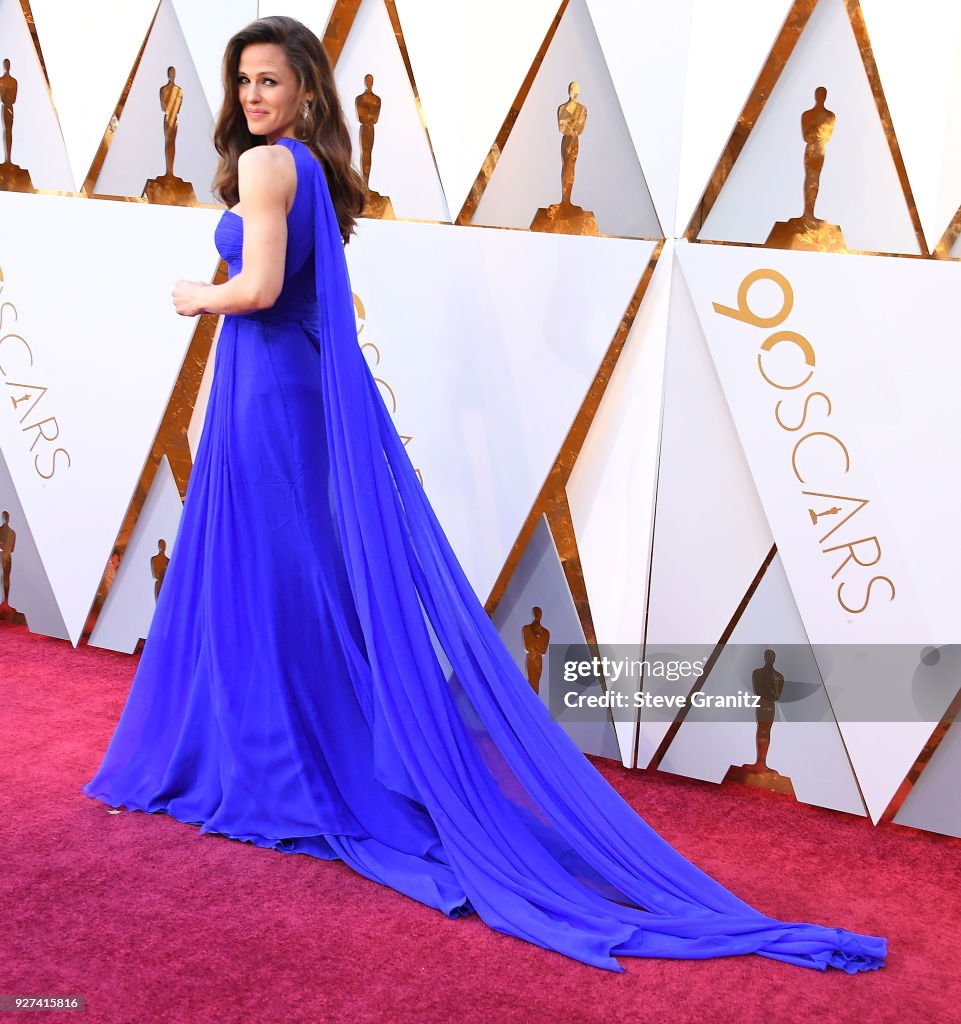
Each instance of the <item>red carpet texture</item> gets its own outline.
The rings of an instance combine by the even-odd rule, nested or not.
[[[961,1022],[961,841],[893,826],[875,828],[863,819],[796,803],[791,798],[730,783],[720,787],[595,760],[597,767],[646,819],[692,860],[767,914],[888,936],[889,964],[876,973],[822,973],[752,956],[703,961],[622,959],[624,975],[601,971],[494,931],[475,916],[454,920],[355,874],[341,863],[279,853],[199,832],[164,815],[110,811],[80,792],[97,767],[124,703],[137,659],[29,634],[25,627],[0,623],[0,911],[0,994],[76,994],[86,997],[86,1012],[47,1012],[28,1016],[50,1022],[372,1022],[552,1022],[723,1022],[729,1024]],[[23,1014],[0,1012],[0,1020],[24,1020]]]

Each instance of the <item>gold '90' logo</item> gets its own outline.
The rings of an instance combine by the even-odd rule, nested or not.
[[[818,477],[846,476],[852,465],[849,449],[842,439],[826,427],[833,410],[832,400],[826,392],[809,387],[816,373],[816,351],[809,339],[794,330],[781,329],[794,307],[794,291],[788,279],[775,269],[761,268],[746,275],[738,287],[735,307],[712,303],[716,313],[768,332],[757,348],[757,370],[765,382],[777,392],[786,393],[774,403],[773,417],[778,427],[786,433],[800,435],[790,451],[790,464],[794,477],[803,485],[815,484]],[[816,539],[822,553],[840,559],[830,577],[837,581],[836,600],[848,613],[861,614],[868,608],[875,588],[888,591],[893,601],[897,590],[889,576],[871,574],[882,561],[882,547],[877,535],[857,536],[862,519],[856,519],[871,499],[838,494],[826,489],[818,490],[802,489],[812,530],[820,534]],[[753,285],[766,280],[780,289],[780,307],[768,316],[751,309],[750,294]],[[777,379],[768,363],[776,347],[786,345],[793,346],[801,358],[795,377]],[[836,535],[843,530],[844,541]]]

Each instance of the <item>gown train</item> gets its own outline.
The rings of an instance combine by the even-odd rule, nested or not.
[[[530,688],[473,591],[427,499],[357,341],[352,294],[340,232],[322,167],[303,143],[284,138],[296,162],[299,183],[290,215],[284,290],[271,310],[224,319],[210,399],[177,537],[134,682],[103,762],[83,792],[111,805],[160,813],[255,845],[347,862],[354,870],[454,917],[475,912],[493,928],[604,969],[621,971],[617,956],[690,958],[753,953],[807,967],[855,972],[883,965],[886,940],[809,923],[782,922],[765,916],[699,870],[649,827],[591,765]],[[242,218],[225,211],[215,237],[233,275],[241,268]]]

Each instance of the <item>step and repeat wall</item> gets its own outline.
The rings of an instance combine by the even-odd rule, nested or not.
[[[220,62],[229,35],[260,15],[294,15],[324,38],[371,198],[347,251],[361,344],[411,458],[469,576],[530,682],[582,749],[637,767],[762,786],[869,819],[961,835],[961,730],[952,724],[961,703],[961,567],[957,331],[961,297],[961,7],[952,0],[541,0],[446,3],[441,0],[0,0],[0,381],[1,618],[68,641],[133,653],[146,635],[176,535],[213,371],[218,319],[177,317],[169,297],[174,280],[223,278],[212,235],[223,210],[212,193],[214,121],[223,97]]]

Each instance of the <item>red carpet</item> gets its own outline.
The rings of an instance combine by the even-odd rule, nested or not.
[[[490,930],[477,916],[453,921],[337,864],[279,853],[208,835],[161,815],[112,813],[79,791],[95,770],[124,702],[136,661],[130,657],[32,635],[23,627],[0,623],[0,791],[2,798],[0,994],[79,994],[87,999],[86,1013],[44,1012],[43,1021],[130,1022],[445,1022],[722,1022],[729,1024],[813,1022],[961,1021],[961,842],[894,826],[875,829],[865,821],[734,784],[721,787],[595,762],[633,807],[696,863],[768,914],[889,936],[889,966],[863,975],[823,974],[754,956],[707,961],[622,960],[627,973],[615,976]]]

